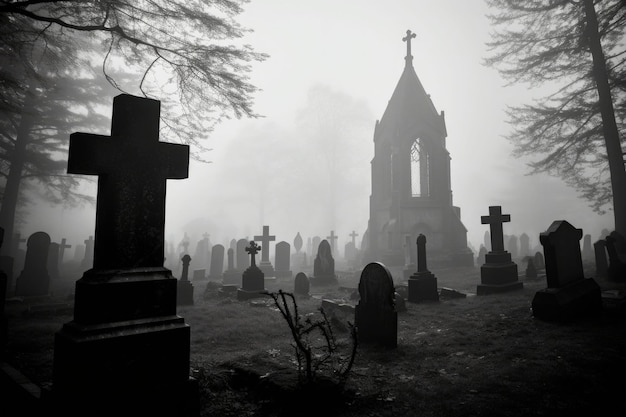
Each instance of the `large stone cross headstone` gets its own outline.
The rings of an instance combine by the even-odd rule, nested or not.
[[[98,185],[93,268],[101,270],[123,268],[163,266],[166,180],[188,178],[189,147],[185,145],[159,142],[160,102],[151,99],[140,103],[136,97],[121,95],[114,98],[111,137],[77,132],[71,135],[68,162],[68,173],[88,175],[98,175]],[[134,106],[141,106],[136,112]]]
[[[164,265],[165,200],[167,179],[180,179],[188,176],[189,146],[159,142],[160,101],[122,94],[114,97],[111,136],[77,133],[71,134],[68,161],[68,173],[98,176],[93,265],[76,284],[73,321],[65,324],[55,336],[52,395],[53,401],[60,409],[50,414],[81,415],[97,406],[102,415],[115,415],[122,411],[127,415],[182,415],[181,407],[197,403],[197,384],[189,376],[190,344],[190,328],[176,312],[177,280]]]
[[[536,293],[532,302],[533,315],[538,318],[550,321],[568,321],[581,316],[594,314],[601,310],[602,306],[600,287],[593,279],[584,277],[580,243],[582,236],[582,229],[577,229],[565,220],[553,222],[546,232],[540,233],[540,242],[544,248],[547,288]]]
[[[276,237],[269,234],[269,226],[263,226],[263,234],[254,236],[254,241],[261,241],[261,261],[259,267],[263,272],[265,277],[273,277],[275,273],[274,268],[271,263],[269,259],[269,254],[270,250],[269,248],[270,242],[275,241]]]
[[[35,232],[28,238],[26,255],[23,270],[16,280],[15,296],[40,296],[49,295],[50,277],[47,269],[50,243],[50,236],[44,232]]]
[[[477,287],[477,295],[484,295],[522,289],[524,284],[518,279],[517,265],[512,261],[511,254],[504,249],[504,244],[503,223],[510,222],[510,215],[502,213],[501,206],[489,206],[489,216],[481,216],[481,224],[490,224],[490,229],[491,251],[485,254],[485,262],[481,267],[481,283]]]
[[[377,344],[388,347],[397,347],[397,313],[395,305],[395,289],[392,276],[388,269],[381,263],[376,262],[366,265],[361,274],[360,281],[358,287],[360,298],[355,310],[355,322],[359,344]]]

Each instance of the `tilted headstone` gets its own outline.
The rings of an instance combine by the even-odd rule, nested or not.
[[[168,269],[163,267],[166,196],[166,180],[188,178],[189,146],[159,141],[160,101],[123,94],[114,98],[110,137],[76,132],[70,136],[67,173],[98,176],[93,262],[93,266],[76,282],[73,320],[65,325],[55,336],[51,403],[60,408],[46,410],[52,415],[83,415],[96,407],[101,415],[183,415],[182,407],[197,403],[197,385],[190,375],[190,328],[177,313],[177,280]]]
[[[335,273],[335,262],[331,252],[331,248],[329,242],[326,240],[322,240],[319,245],[317,255],[314,261],[314,268],[313,277],[310,277],[310,283],[313,285],[337,284],[337,277]]]
[[[189,266],[192,259],[187,253],[181,258],[182,264],[182,272],[181,277],[177,285],[177,305],[183,306],[186,305],[194,305],[193,293],[194,295],[194,288],[188,277]]]
[[[580,245],[582,230],[574,227],[566,221],[560,220],[553,222],[546,232],[540,233],[540,241],[544,248],[547,288],[536,293],[532,302],[533,315],[538,318],[550,321],[568,321],[578,317],[598,313],[602,307],[600,288],[592,278],[585,278],[583,269]]]
[[[598,277],[607,277],[608,273],[608,261],[606,247],[606,240],[599,240],[594,243],[594,250],[596,269],[594,274]]]
[[[246,252],[250,254],[250,266],[242,273],[242,287],[237,292],[237,300],[245,300],[265,296],[267,292],[264,287],[265,283],[263,271],[256,265],[255,255],[260,251],[262,252],[262,248],[257,245],[255,241],[250,241],[249,247],[246,247]]]
[[[439,301],[439,297],[437,285],[437,279],[435,275],[427,269],[426,244],[426,237],[421,233],[417,238],[416,242],[417,250],[417,271],[411,275],[408,281],[408,301],[410,302],[417,303],[427,301]]]
[[[358,344],[377,344],[393,348],[397,347],[397,314],[394,297],[395,290],[391,273],[382,263],[377,262],[366,265],[361,274],[358,288],[360,299],[355,310],[355,325],[357,329]]]
[[[294,282],[294,295],[301,297],[309,297],[310,286],[309,279],[305,273],[300,272],[296,274]]]
[[[46,232],[35,232],[28,238],[26,256],[23,270],[16,280],[15,296],[40,296],[49,295],[50,277],[47,268],[47,261],[49,253],[50,237]]]
[[[275,276],[279,278],[288,277],[290,278],[292,276],[292,272],[290,266],[291,255],[290,250],[290,243],[284,241],[278,242],[275,247]]]
[[[210,268],[209,279],[214,280],[222,280],[223,269],[224,263],[224,253],[225,249],[223,245],[217,244],[212,247],[211,254],[211,261]]]
[[[606,238],[606,247],[609,259],[609,265],[607,271],[607,276],[609,280],[620,282],[626,281],[626,240],[622,235],[615,231],[612,231]]]
[[[485,263],[481,267],[481,283],[477,287],[477,295],[483,295],[523,289],[523,283],[518,280],[518,272],[517,265],[511,260],[511,254],[504,249],[503,223],[510,222],[510,215],[502,213],[501,206],[489,206],[489,216],[481,216],[481,224],[490,224],[491,250],[485,256]]]

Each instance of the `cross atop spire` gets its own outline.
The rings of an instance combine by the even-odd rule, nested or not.
[[[416,34],[411,32],[411,30],[407,30],[406,32],[406,36],[401,39],[406,42],[407,42],[407,53],[405,59],[407,63],[408,64],[411,60],[412,62],[411,45],[411,39],[416,38]]]

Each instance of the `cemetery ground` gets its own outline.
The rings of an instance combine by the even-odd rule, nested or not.
[[[178,312],[191,327],[191,371],[199,383],[202,416],[480,416],[578,415],[591,412],[595,415],[621,415],[626,409],[623,391],[626,374],[626,306],[614,295],[626,293],[626,285],[595,278],[604,292],[602,314],[569,323],[552,323],[534,319],[530,306],[535,292],[545,287],[545,278],[530,280],[520,276],[524,289],[496,295],[474,296],[479,279],[479,268],[431,269],[438,279],[438,285],[468,294],[467,298],[443,298],[437,303],[406,304],[407,310],[398,314],[398,348],[392,349],[358,344],[354,363],[342,390],[329,384],[320,384],[298,391],[296,365],[290,330],[270,297],[242,301],[217,293],[218,284],[207,281],[193,281],[195,305],[178,307]],[[34,307],[42,302],[10,302],[6,308],[9,338],[5,360],[38,386],[44,386],[52,380],[53,334],[72,318],[71,302],[72,280],[53,286],[54,296],[44,301],[48,308]],[[339,272],[339,287],[311,287],[312,298],[298,300],[299,314],[317,313],[323,298],[354,305],[357,301],[351,295],[358,284],[360,270],[352,273]],[[266,282],[268,291],[293,291],[293,277]],[[342,320],[332,328],[345,349],[350,333]],[[398,290],[404,282],[401,270],[391,269]],[[594,276],[590,264],[586,277]]]

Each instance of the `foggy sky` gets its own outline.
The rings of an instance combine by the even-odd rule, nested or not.
[[[480,216],[488,214],[488,205],[501,205],[512,221],[504,225],[505,234],[530,234],[532,246],[538,244],[538,234],[547,229],[553,220],[566,220],[596,239],[602,227],[612,230],[612,214],[598,216],[559,179],[546,176],[526,176],[525,162],[509,155],[512,147],[503,137],[511,128],[505,122],[504,106],[524,104],[542,92],[530,91],[526,85],[507,87],[495,70],[482,66],[490,29],[482,0],[393,0],[384,2],[369,0],[302,0],[297,1],[259,0],[250,3],[237,21],[255,31],[242,40],[271,58],[254,66],[250,79],[263,91],[257,92],[254,109],[264,118],[226,121],[213,132],[206,147],[214,149],[204,156],[212,161],[211,165],[191,162],[189,179],[168,181],[166,238],[178,243],[186,230],[194,243],[208,232],[213,244],[262,233],[262,226],[268,224],[277,241],[285,240],[292,244],[297,231],[305,238],[317,235],[324,238],[334,229],[340,248],[349,240],[348,234],[354,230],[362,237],[369,218],[370,162],[374,154],[373,131],[376,119],[380,119],[402,72],[407,45],[401,40],[408,28],[418,35],[412,42],[413,66],[438,111],[445,112],[454,204],[461,208],[461,219],[468,230],[468,241],[477,249],[488,226],[480,224]],[[80,243],[93,233],[95,206],[76,210],[63,210],[43,204],[31,209],[31,222],[21,230],[23,235],[45,229],[57,243],[63,236],[71,243]],[[320,135],[305,119],[317,117],[322,110],[311,102],[314,92],[322,91],[344,104],[341,135]]]

